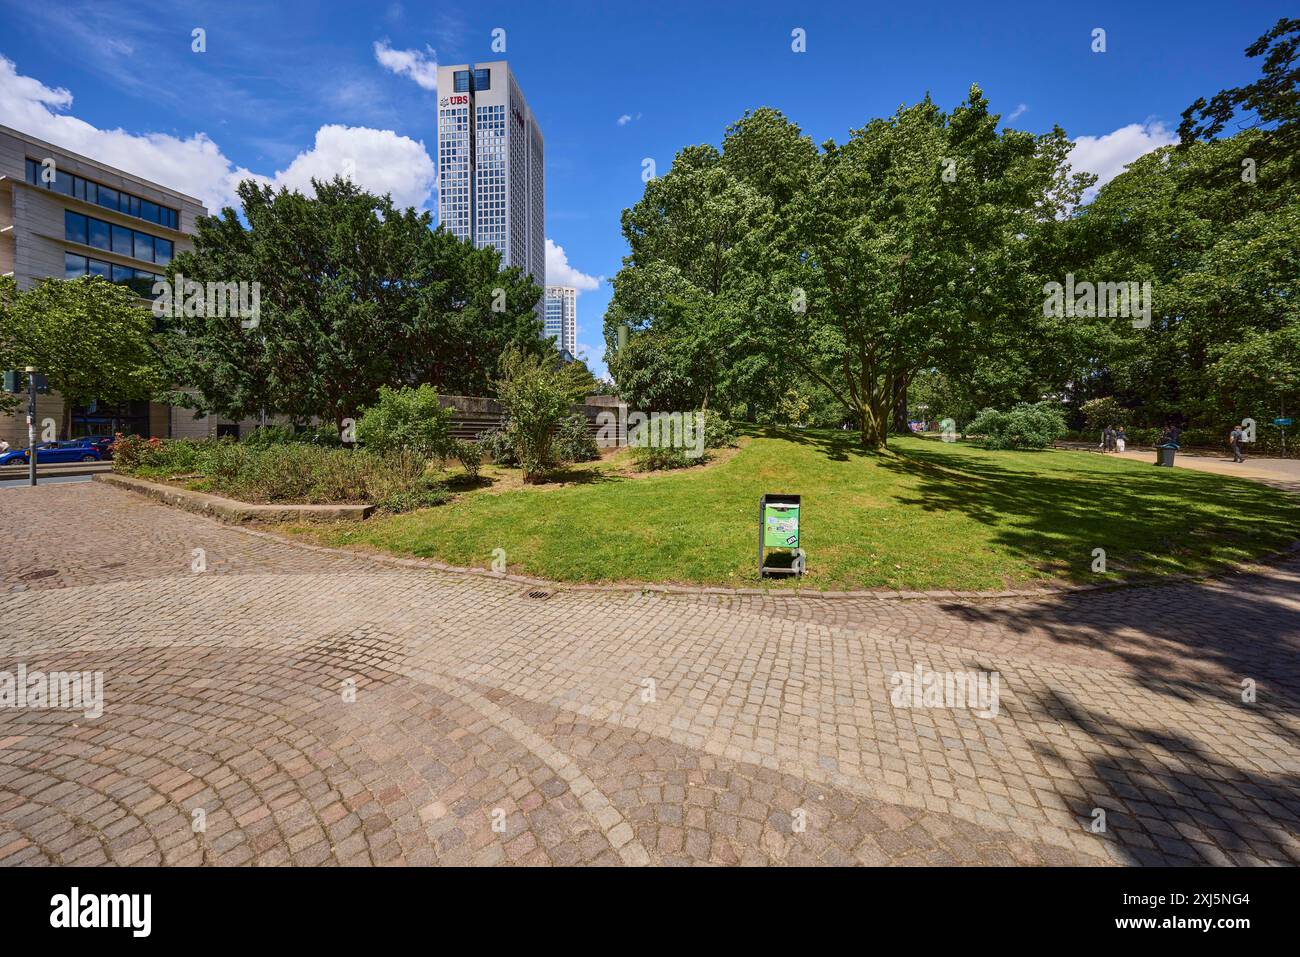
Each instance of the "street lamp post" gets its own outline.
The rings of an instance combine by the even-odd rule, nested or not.
[[[36,400],[36,369],[32,366],[26,366],[25,370],[28,381],[28,412],[27,416],[28,436],[28,442],[29,486],[37,486],[37,453],[35,439],[35,424],[37,411]]]

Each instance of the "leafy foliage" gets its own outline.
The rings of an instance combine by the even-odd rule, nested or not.
[[[502,356],[500,378],[495,382],[498,399],[509,415],[507,432],[524,473],[524,482],[538,482],[556,463],[552,432],[569,413],[571,404],[585,395],[591,384],[590,374],[576,365],[559,363],[554,357],[543,358],[512,347]]]
[[[426,459],[446,458],[454,449],[448,432],[453,412],[439,404],[437,391],[425,384],[417,388],[405,387],[394,389],[384,386],[379,387],[377,402],[365,409],[356,425],[357,438],[368,450],[382,454],[401,451]]]
[[[967,427],[972,434],[983,435],[985,447],[992,449],[1044,449],[1054,441],[1065,436],[1068,430],[1059,403],[1041,402],[1035,404],[1021,403],[1004,412],[993,409],[984,409]]]
[[[589,422],[585,414],[575,413],[560,421],[553,442],[554,453],[558,461],[570,463],[592,461],[600,457],[600,450],[590,428]]]

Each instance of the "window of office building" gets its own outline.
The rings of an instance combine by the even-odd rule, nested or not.
[[[47,182],[41,162],[27,157],[26,164],[26,178],[29,183],[137,218],[146,220],[174,230],[179,229],[179,212],[175,209],[152,202],[124,191],[117,190],[57,169],[57,165],[51,168],[50,181]]]
[[[173,257],[174,245],[172,241],[83,215],[65,209],[65,239],[134,258],[162,264],[168,264]]]

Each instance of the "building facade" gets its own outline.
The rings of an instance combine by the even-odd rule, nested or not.
[[[514,266],[532,277],[539,287],[545,287],[544,153],[541,129],[505,60],[472,65],[440,66],[438,70],[438,130],[439,216],[441,225],[456,237],[473,243],[477,249],[492,245],[501,252],[503,266]]]
[[[543,335],[548,338],[554,338],[560,351],[571,357],[576,356],[576,306],[577,290],[573,287],[548,284],[545,288],[544,309],[544,324]]]
[[[144,309],[153,286],[176,254],[190,248],[198,217],[208,214],[201,201],[7,127],[0,126],[0,274],[12,276],[20,289],[26,289],[42,279],[97,275],[137,291]],[[165,437],[171,434],[174,411],[165,404],[144,401],[108,405],[96,403],[72,410],[72,436],[110,433],[118,431]],[[0,437],[16,448],[27,446],[26,402],[18,415],[0,416]],[[63,423],[63,399],[56,391],[37,396],[37,419]]]

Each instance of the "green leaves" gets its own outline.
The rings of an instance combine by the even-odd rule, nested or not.
[[[72,407],[96,400],[110,403],[151,398],[166,382],[152,344],[153,317],[127,287],[110,284],[100,277],[83,277],[72,280],[45,279],[23,292],[0,293],[8,302],[4,309],[11,332],[0,337],[13,339],[15,365],[33,365],[49,378],[52,388],[61,393],[65,401],[63,433],[67,433]]]

